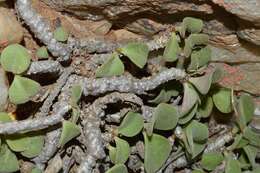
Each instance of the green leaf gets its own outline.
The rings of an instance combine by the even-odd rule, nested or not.
[[[191,150],[190,148],[190,153],[191,159],[193,159],[198,156],[198,155],[202,153],[206,146],[206,143],[198,143],[194,142],[192,145]]]
[[[144,129],[148,137],[151,137],[153,134],[153,132],[155,120],[153,117],[151,120],[151,122],[144,123]]]
[[[173,106],[169,104],[164,103],[160,103],[156,108],[153,115],[155,119],[154,128],[160,130],[170,130],[176,127],[176,126],[178,122],[179,117],[179,113],[176,107]]]
[[[144,133],[145,151],[144,166],[147,173],[154,173],[161,168],[161,167],[165,162],[169,156],[170,153],[172,148],[167,138],[164,137],[156,134],[153,134],[150,138],[145,134]]]
[[[188,83],[184,83],[183,85],[184,89],[184,93],[183,102],[181,106],[181,115],[183,115],[183,116],[189,112],[194,106],[198,101],[199,99],[199,97],[195,89]]]
[[[207,97],[205,97],[202,101],[201,105],[198,107],[198,111],[197,113],[198,117],[205,118],[209,117],[213,109],[213,101],[211,97],[209,96]]]
[[[9,114],[5,112],[0,112],[0,122],[8,122],[12,121],[12,120]]]
[[[249,142],[248,140],[244,139],[242,135],[241,134],[237,134],[234,139],[234,143],[233,141],[232,145],[229,146],[228,149],[229,150],[231,151],[235,149],[242,148],[248,144]]]
[[[239,116],[237,121],[241,128],[245,128],[249,122],[250,122],[253,117],[255,108],[253,98],[250,96],[246,94],[242,94],[239,99],[238,102],[238,108]]]
[[[71,89],[71,98],[72,106],[77,107],[77,103],[80,99],[82,94],[83,89],[82,88],[80,85],[74,85]]]
[[[136,65],[140,68],[143,68],[145,65],[147,61],[149,50],[147,45],[143,43],[129,43],[124,47],[120,48],[119,51],[126,56]]]
[[[206,173],[202,170],[193,170],[192,173]]]
[[[247,138],[245,139],[249,140],[249,142],[250,144],[255,146],[260,147],[260,135],[251,130],[249,127],[247,127],[243,130],[243,134],[244,138]]]
[[[213,73],[209,73],[203,76],[194,78],[195,77],[190,78],[189,80],[198,90],[201,94],[206,95],[208,92],[211,86]]]
[[[62,126],[62,130],[61,137],[59,141],[59,146],[62,147],[68,142],[72,139],[79,135],[81,133],[80,129],[76,124],[69,121],[64,120]]]
[[[3,50],[1,54],[1,58],[0,61],[2,66],[5,71],[11,72],[15,74],[20,74],[26,71],[28,68],[30,64],[31,59],[31,55],[28,53],[27,49],[22,46],[18,44],[14,44],[10,45]]]
[[[28,144],[27,149],[20,153],[24,156],[28,158],[33,158],[39,155],[41,152],[44,145],[44,136],[40,135],[41,136],[33,136],[29,137],[28,142]]]
[[[69,34],[67,30],[63,27],[58,27],[54,32],[54,37],[57,41],[64,42],[68,40]]]
[[[239,161],[234,159],[230,156],[227,158],[227,161],[225,169],[225,173],[241,173],[241,170]]]
[[[214,69],[214,72],[212,78],[212,83],[216,83],[220,81],[219,80],[222,78],[223,75],[223,73],[222,69],[221,69],[217,67]]]
[[[30,100],[30,98],[37,94],[40,88],[40,84],[28,78],[23,77],[16,75],[15,75],[14,79],[9,89],[9,98],[12,103],[17,104],[22,104]]]
[[[251,166],[247,157],[244,151],[242,151],[241,150],[240,155],[238,159],[239,163],[241,169],[249,169]]]
[[[124,140],[117,137],[115,137],[116,146],[115,161],[114,163],[117,164],[122,164],[126,162],[127,161],[130,154],[130,147],[127,141]]]
[[[187,140],[186,148],[189,153],[190,151],[190,153],[193,159],[194,158],[199,154],[202,152],[205,147],[208,137],[209,133],[208,131],[208,127],[204,124],[197,122],[199,121],[193,120],[185,129],[185,133]]]
[[[171,98],[175,96],[178,96],[179,92],[177,90],[173,89],[171,89],[166,87],[162,89],[161,90],[158,96],[152,100],[149,101],[149,102],[158,104],[161,103],[165,103],[169,101],[170,101]]]
[[[37,50],[36,55],[39,59],[47,59],[49,56],[47,48],[44,46],[41,47]]]
[[[195,46],[202,45],[207,45],[209,41],[209,36],[205,34],[191,34],[186,40],[185,38],[184,54],[187,58],[188,57],[191,55],[192,51],[193,50]]]
[[[193,120],[187,127],[187,135],[192,135],[192,140],[199,143],[205,143],[205,140],[206,142],[209,136],[209,134],[208,127],[206,125],[195,120]]]
[[[215,152],[210,152],[208,153],[204,153],[202,157],[201,164],[204,169],[208,171],[214,170],[224,159],[223,155],[221,153]]]
[[[188,71],[194,71],[199,69],[199,68],[204,66],[208,64],[211,59],[211,49],[207,46],[203,48],[202,48],[199,50],[194,50],[191,55],[191,58],[190,63],[188,67]]]
[[[109,77],[113,76],[122,75],[124,72],[124,65],[122,61],[120,59],[118,54],[117,53],[113,53],[111,57],[112,58],[109,58],[107,62],[106,62],[97,69],[96,73],[96,77]]]
[[[192,121],[192,119],[196,113],[198,108],[198,104],[195,104],[191,110],[189,110],[191,111],[185,114],[186,115],[181,115],[181,117],[178,122],[180,124],[185,124],[189,122],[191,119]]]
[[[21,152],[22,155],[28,158],[32,158],[37,156],[41,151],[43,147],[44,143],[44,137],[41,135],[34,133],[29,133],[25,134],[18,134],[6,136],[6,141],[8,145],[12,150],[17,152]]]
[[[259,165],[253,169],[254,170],[249,173],[259,173],[260,171],[260,166]]]
[[[27,139],[26,135],[22,134],[22,135],[20,134],[16,134],[18,135],[11,135],[6,137],[6,141],[9,147],[14,151],[18,152],[25,151],[27,149],[28,145],[28,137]]]
[[[127,114],[120,125],[118,129],[118,132],[123,135],[127,137],[132,137],[138,134],[142,129],[144,125],[144,122],[142,117],[139,113],[129,112]]]
[[[42,173],[42,172],[38,167],[37,169],[36,167],[32,169],[31,173]]]
[[[116,163],[116,153],[117,151],[115,147],[111,146],[108,147],[110,160],[113,162],[111,163]]]
[[[76,108],[72,108],[72,114],[70,120],[71,122],[76,123],[77,123],[78,120],[80,116],[80,108],[78,107],[74,107]]]
[[[245,152],[249,161],[253,168],[254,167],[255,167],[256,164],[255,159],[258,152],[258,148],[255,147],[250,145],[246,145],[248,146],[243,147],[243,149]]]
[[[172,33],[171,37],[167,43],[163,54],[163,59],[167,62],[172,62],[176,61],[178,57],[177,56],[180,51],[180,47],[178,41],[178,39],[175,33]]]
[[[226,88],[220,88],[213,94],[212,98],[213,96],[213,101],[218,110],[222,112],[223,113],[230,113],[232,110],[232,103],[231,94],[231,90]]]
[[[197,33],[201,32],[201,31],[203,27],[203,21],[200,19],[195,18],[191,17],[185,17],[183,20],[182,24],[181,25],[180,35],[184,38],[185,36],[186,31],[190,32],[191,33]]]
[[[128,173],[126,166],[122,164],[116,164],[116,165],[109,169],[106,173]]]
[[[8,145],[3,144],[0,148],[0,172],[6,173],[10,173],[15,172],[19,170],[19,164],[15,154],[9,150],[10,149],[6,146]]]

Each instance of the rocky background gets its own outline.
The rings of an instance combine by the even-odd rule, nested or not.
[[[222,85],[232,87],[236,90],[245,90],[255,95],[260,95],[260,63],[260,9],[260,0],[140,0],[73,0],[69,1],[59,0],[33,0],[33,5],[36,10],[51,23],[54,29],[59,23],[65,26],[76,38],[93,39],[103,39],[118,42],[136,39],[152,38],[156,35],[169,30],[174,30],[174,27],[186,16],[193,16],[203,19],[205,23],[204,32],[210,35],[213,54],[213,59],[214,65],[222,66],[227,72],[227,75],[221,83]],[[38,45],[31,39],[32,35],[19,26],[19,23],[15,22],[15,17],[11,10],[0,8],[0,24],[5,26],[8,22],[13,24],[11,29],[18,29],[17,35],[13,36],[14,42],[20,42],[23,34],[29,35],[25,40],[28,48],[36,49]],[[0,34],[5,36],[5,33]]]
[[[96,43],[97,41],[117,44],[127,42],[133,40],[152,40],[170,31],[174,31],[176,26],[178,26],[184,17],[191,16],[203,19],[205,25],[203,31],[210,36],[210,43],[212,51],[212,66],[219,66],[224,72],[220,84],[226,87],[232,88],[237,91],[246,91],[258,98],[260,95],[260,0],[32,0],[33,8],[50,23],[53,30],[60,25],[64,26],[76,39],[85,40],[89,40],[88,51],[80,52],[72,58],[73,61],[80,60],[78,64],[90,58],[91,48],[91,40]],[[10,43],[23,43],[33,54],[42,44],[36,38],[29,28],[20,21],[15,9],[14,1],[4,1],[0,0],[0,28],[6,28],[0,31],[0,50]],[[0,67],[0,110],[4,109],[3,107],[6,103],[7,98],[8,84],[3,81],[6,81],[4,72]],[[81,74],[88,76],[93,75],[94,71],[87,71],[83,64],[81,69],[79,64],[76,70]],[[46,89],[43,87],[43,93],[53,89],[50,87]],[[45,99],[43,94],[38,97],[34,99]]]
[[[234,88],[236,90],[244,90],[256,95],[260,94],[260,25],[260,0],[140,0],[73,0],[69,1],[59,0],[41,0],[44,2],[39,2],[38,0],[34,0],[34,5],[36,9],[52,23],[54,28],[58,20],[69,29],[74,36],[80,38],[84,37],[87,38],[103,38],[115,41],[127,41],[133,39],[151,38],[158,34],[167,30],[172,29],[186,16],[192,16],[204,19],[205,25],[204,32],[210,35],[213,53],[213,62],[222,67],[227,72],[221,83],[222,85]]]

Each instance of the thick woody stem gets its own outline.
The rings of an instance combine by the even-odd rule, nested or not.
[[[71,50],[68,45],[63,44],[59,42],[55,39],[50,26],[45,20],[45,19],[38,14],[33,8],[31,4],[31,0],[17,0],[17,9],[21,17],[30,28],[37,38],[41,40],[47,47],[50,52],[51,52],[53,56],[58,57],[60,57],[60,61],[64,61],[68,60],[70,56]]]

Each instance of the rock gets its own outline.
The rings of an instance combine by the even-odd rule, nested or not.
[[[65,15],[60,12],[53,9],[48,6],[44,3],[38,0],[33,0],[32,3],[33,8],[50,23],[52,30],[54,30],[56,26],[55,25],[59,20],[61,24],[61,25],[66,28],[69,32],[71,34],[77,38],[92,37],[96,36],[97,35],[102,35],[107,34],[107,33],[110,29],[112,25],[111,23],[105,20],[98,21],[94,22],[89,20],[80,20],[70,15]]]
[[[141,39],[139,35],[133,33],[125,29],[120,29],[112,32],[113,36],[115,36],[115,40],[117,41],[124,42],[135,40],[139,40]]]
[[[247,29],[243,29],[238,31],[237,33],[240,38],[252,43],[259,46],[260,44],[260,29],[253,28],[249,28]]]
[[[233,88],[234,90],[241,91],[245,91],[255,95],[259,95],[260,93],[260,63],[248,63],[244,64],[232,65],[233,66],[223,63],[213,63],[214,66],[218,67],[222,70],[223,74],[221,79],[219,82],[220,85],[229,88]]]
[[[23,37],[23,29],[19,22],[17,21],[16,17],[13,12],[9,9],[1,7],[0,8],[0,47],[4,47],[10,44],[16,43],[20,43],[22,41]]]
[[[204,23],[203,32],[209,35],[214,35],[214,36],[218,35],[222,36],[224,35],[228,35],[235,34],[236,30],[236,25],[237,25],[233,19],[231,18],[227,18],[225,19],[221,19],[221,21],[217,19],[215,19],[208,21],[204,21]]]
[[[143,35],[150,36],[155,34],[165,29],[165,26],[161,24],[150,19],[144,18],[142,18],[137,20],[132,23],[126,25],[125,28],[130,31],[138,34]]]
[[[260,26],[260,0],[210,0],[216,4],[225,8],[225,10],[241,18],[242,19],[249,21],[257,26]]]
[[[4,111],[5,107],[6,108],[8,100],[8,88],[9,88],[8,86],[7,79],[5,71],[1,68],[1,65],[0,68],[0,111]]]
[[[230,50],[233,49],[237,49],[238,45],[239,47],[240,45],[237,35],[232,34],[230,35],[211,35],[210,38],[210,43],[212,43],[212,44],[217,46],[221,48]]]
[[[140,14],[151,14],[155,15],[168,14],[175,14],[179,12],[196,12],[194,13],[200,12],[206,14],[212,14],[213,10],[211,6],[205,3],[200,3],[196,4],[190,1],[183,1],[161,0],[72,0],[68,1],[60,0],[42,0],[47,4],[52,7],[60,11],[66,11],[73,14],[86,19],[95,20],[99,20],[105,18],[111,20],[121,19],[124,18],[126,23],[133,19],[128,17]]]
[[[244,42],[238,43],[240,42],[234,42],[234,44],[229,46],[226,44],[221,45],[217,47],[218,46],[211,46],[212,54],[212,61],[217,62],[221,62],[237,64],[246,63],[253,63],[260,62],[260,50],[258,46],[255,46],[251,44]]]

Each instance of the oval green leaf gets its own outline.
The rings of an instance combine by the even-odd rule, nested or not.
[[[201,94],[206,95],[208,92],[211,86],[213,73],[207,73],[209,74],[205,74],[204,76],[193,78],[195,77],[190,78],[189,80],[197,89]]]
[[[34,167],[31,172],[32,173],[42,173],[42,170],[38,168]]]
[[[147,61],[149,50],[147,45],[143,43],[129,43],[124,47],[120,48],[119,51],[130,59],[134,64],[140,68],[143,68],[145,65]]]
[[[255,108],[253,99],[250,95],[244,94],[242,94],[239,99],[238,102],[238,113],[239,111],[238,123],[242,129],[243,128],[246,127],[249,122],[250,122],[253,117]]]
[[[208,64],[211,59],[211,49],[207,46],[203,48],[202,48],[199,50],[194,50],[191,55],[191,58],[190,63],[188,67],[188,71],[195,71],[199,69],[199,68],[204,66]]]
[[[189,142],[191,142],[191,140],[199,143],[206,143],[204,142],[208,139],[209,135],[208,127],[206,125],[195,120],[194,120],[187,126],[186,133],[187,131],[187,136],[191,136]]]
[[[47,59],[49,56],[47,48],[44,46],[41,47],[37,50],[36,55],[39,59]]]
[[[203,27],[203,21],[200,19],[195,18],[191,17],[185,17],[183,20],[182,25],[181,23],[181,28],[180,33],[183,38],[185,37],[186,30],[187,31],[191,33],[197,33],[201,32],[201,31]]]
[[[126,166],[123,164],[116,164],[116,165],[109,169],[106,173],[128,173]]]
[[[122,61],[120,59],[118,54],[117,53],[113,53],[110,59],[98,68],[96,72],[96,77],[108,77],[122,75],[124,72],[124,65]]]
[[[6,137],[6,141],[8,145],[13,151],[20,152],[26,150],[28,146],[28,137],[27,139],[26,135],[22,134],[23,135],[17,134],[19,135],[11,135]]]
[[[183,102],[181,106],[181,115],[183,115],[183,116],[187,114],[194,106],[198,101],[199,99],[199,97],[195,89],[190,84],[186,82],[186,83],[183,84],[184,89],[184,93]]]
[[[201,164],[203,168],[204,169],[208,171],[214,170],[224,159],[223,155],[221,153],[217,152],[211,152],[207,153],[204,153],[202,156]]]
[[[144,166],[147,173],[154,173],[161,168],[161,167],[165,162],[169,156],[170,153],[172,148],[171,147],[170,143],[167,138],[164,137],[156,134],[154,134],[149,138],[145,133],[144,135],[145,149]]]
[[[252,167],[255,167],[256,166],[256,162],[255,160],[259,149],[256,147],[249,145],[245,146],[244,145],[243,149],[245,152],[250,163]]]
[[[81,133],[80,129],[76,124],[66,120],[64,120],[62,124],[62,131],[61,136],[59,142],[59,146],[62,147],[68,142],[72,139],[79,135]]]
[[[54,37],[57,41],[64,42],[68,40],[69,34],[67,30],[63,27],[58,27],[54,32]]]
[[[16,75],[15,75],[14,79],[9,89],[9,98],[12,103],[17,104],[22,104],[30,100],[30,98],[37,94],[40,88],[40,84],[28,78],[23,77]]]
[[[194,47],[198,45],[207,45],[209,41],[209,36],[205,34],[191,34],[186,40],[185,38],[184,54],[187,57],[189,57],[191,54]]]
[[[185,135],[187,139],[187,141],[185,145],[187,150],[191,156],[191,159],[195,158],[195,157],[203,151],[206,145],[207,140],[208,136],[208,130],[207,126],[195,120],[194,120],[190,122],[190,123],[185,129]]]
[[[181,117],[178,122],[180,124],[185,124],[189,122],[191,119],[192,121],[192,119],[196,113],[198,108],[198,104],[195,104],[193,108],[188,113],[184,115],[181,115]]]
[[[110,160],[113,162],[111,163],[116,163],[116,148],[112,146],[110,146],[108,147]]]
[[[155,119],[154,128],[160,130],[170,130],[176,127],[177,124],[179,119],[179,113],[176,107],[173,106],[169,104],[163,103],[161,103],[156,107],[153,115]]]
[[[138,134],[142,129],[144,125],[144,122],[142,117],[139,113],[129,112],[127,114],[120,125],[118,129],[118,132],[123,135],[127,137],[132,137]]]
[[[4,112],[0,112],[0,122],[8,122],[12,121],[12,119],[8,113]]]
[[[10,150],[9,149],[7,146],[8,145],[3,144],[0,148],[0,172],[6,173],[10,173],[15,172],[19,170],[19,165],[16,155]]]
[[[193,170],[192,173],[206,173],[202,170]]]
[[[126,162],[127,161],[130,154],[130,147],[127,141],[124,140],[117,137],[115,137],[116,147],[115,162],[113,163],[118,164],[122,164]]]
[[[28,52],[26,48],[18,44],[13,44],[11,45],[10,45],[3,50],[1,54],[1,58],[0,61],[2,66],[5,71],[11,72],[15,74],[20,74],[26,71],[28,68],[30,64],[31,59],[31,55]]]
[[[161,103],[165,103],[169,101],[170,101],[170,99],[174,96],[178,96],[179,92],[177,90],[173,89],[171,89],[167,90],[167,86],[166,88],[163,88],[157,96],[157,97],[152,100],[149,101],[149,102],[158,104]]]
[[[260,147],[260,134],[254,132],[251,128],[247,127],[246,126],[244,130],[243,128],[243,137],[246,138],[249,142],[251,144],[255,146]]]
[[[224,88],[219,88],[213,95],[212,97],[213,99],[214,104],[220,112],[225,113],[230,113],[232,110],[232,101],[231,94],[232,94],[230,89]]]
[[[41,135],[33,133],[25,134],[18,134],[6,136],[6,141],[9,147],[14,151],[18,152],[22,152],[21,154],[26,157],[28,158],[32,158],[38,155],[41,151],[43,147],[44,143],[44,137]]]
[[[228,156],[225,168],[225,173],[241,173],[241,171],[240,164],[238,160],[234,159],[230,156]]]
[[[71,98],[72,106],[77,107],[77,103],[80,99],[82,94],[82,90],[83,91],[81,86],[79,85],[74,85],[71,89]]]
[[[44,145],[44,136],[42,135],[33,135],[35,136],[30,136],[28,137],[27,146],[26,150],[22,151],[21,154],[25,157],[29,158],[33,158],[39,155],[41,152]]]
[[[211,97],[209,96],[207,97],[205,97],[202,101],[198,108],[197,115],[200,119],[201,116],[201,118],[205,118],[209,117],[213,109],[213,101]]]
[[[180,51],[180,47],[178,41],[177,35],[174,33],[172,33],[171,37],[167,43],[163,54],[163,59],[167,62],[172,62],[176,61],[178,57],[177,56]]]

